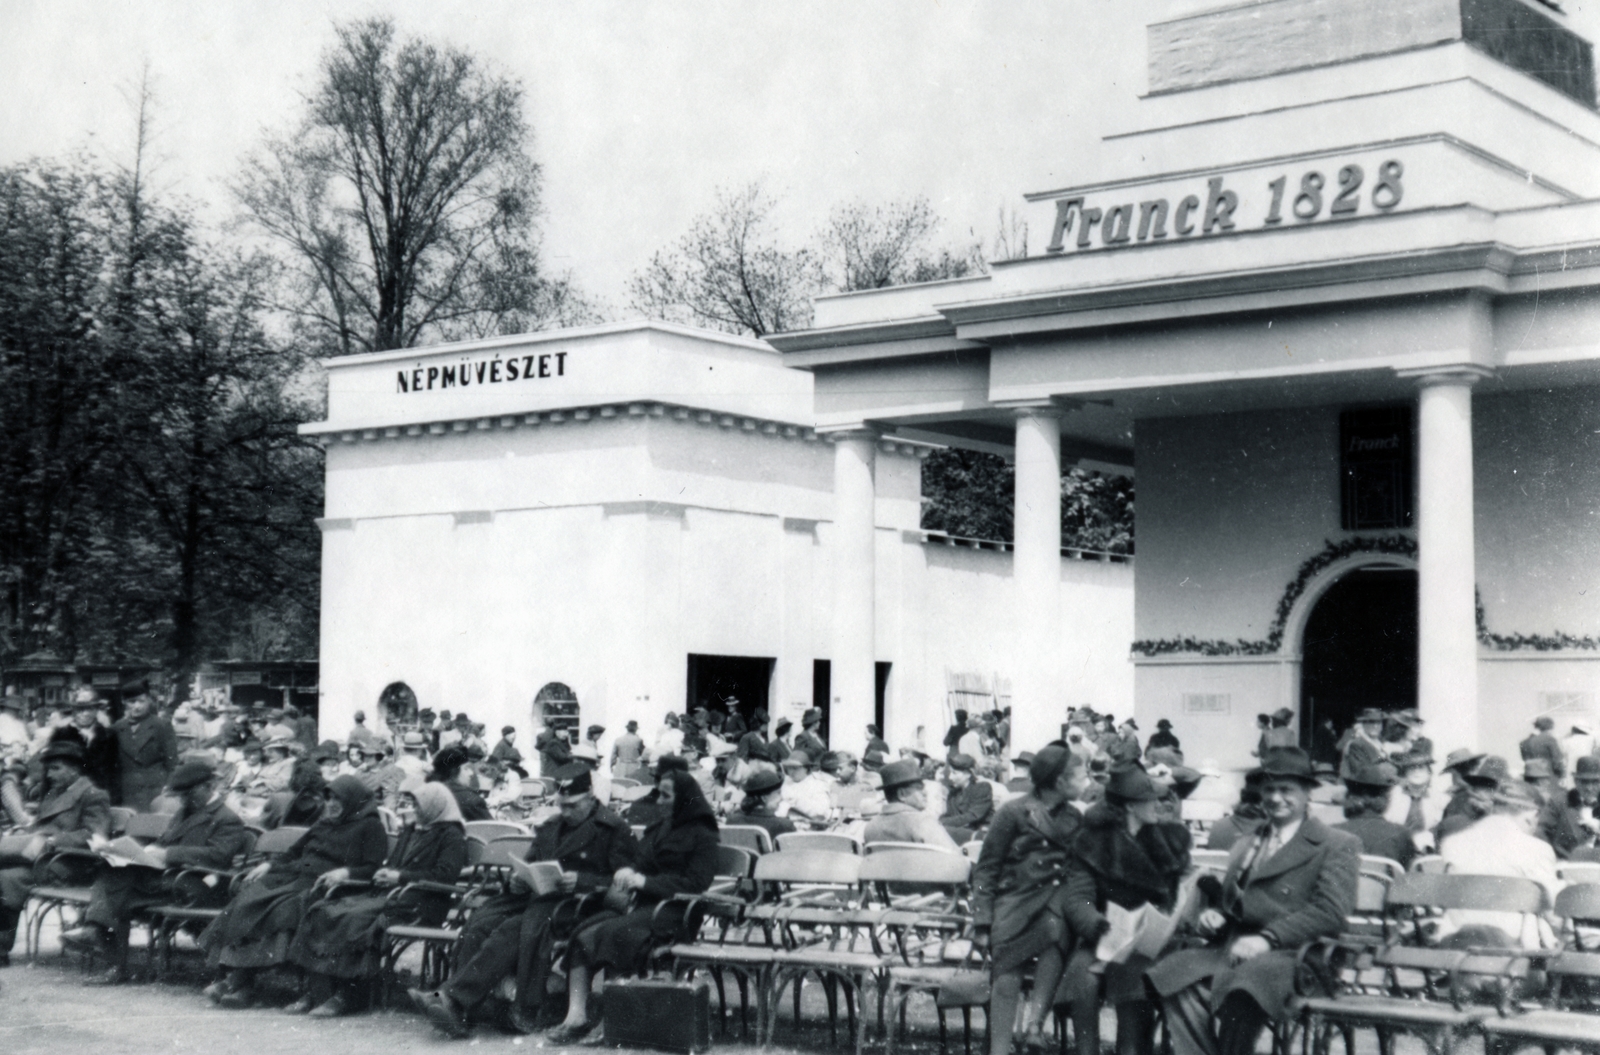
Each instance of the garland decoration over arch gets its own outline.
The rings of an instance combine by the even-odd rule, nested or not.
[[[1274,619],[1265,638],[1256,640],[1238,639],[1232,641],[1187,637],[1168,639],[1135,641],[1131,647],[1132,653],[1149,657],[1172,654],[1195,654],[1204,656],[1267,655],[1278,652],[1281,648],[1285,626],[1294,607],[1314,579],[1333,564],[1359,554],[1386,554],[1415,559],[1417,555],[1416,539],[1403,535],[1352,537],[1337,543],[1326,539],[1323,548],[1300,565],[1295,577],[1286,587],[1277,604]],[[1483,633],[1480,603],[1480,638]]]

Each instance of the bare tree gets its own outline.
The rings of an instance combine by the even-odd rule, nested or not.
[[[1028,244],[1029,228],[1027,222],[1015,208],[1001,205],[998,210],[997,231],[989,253],[992,260],[1003,261],[1025,259],[1028,254]]]
[[[654,254],[647,266],[631,278],[628,291],[634,308],[652,317],[758,336],[800,328],[810,324],[810,298],[818,289],[814,255],[807,249],[782,249],[771,230],[770,217],[775,203],[758,182],[735,191],[719,190],[714,211],[695,218],[688,232],[670,248]]]
[[[522,89],[516,81],[492,74],[471,54],[413,39],[398,42],[392,20],[375,18],[336,26],[337,44],[322,58],[321,76],[300,126],[287,137],[272,138],[247,161],[235,191],[248,219],[283,250],[297,294],[290,303],[300,323],[337,354],[410,346],[427,337],[450,339],[532,328],[586,314],[565,277],[548,277],[540,264],[538,230],[540,169],[528,154],[530,132],[522,113]]]
[[[862,290],[981,274],[985,270],[981,248],[976,242],[961,249],[929,249],[927,244],[942,222],[926,198],[920,197],[873,206],[859,199],[835,206],[817,239],[819,253],[826,263],[829,284],[840,290]]]

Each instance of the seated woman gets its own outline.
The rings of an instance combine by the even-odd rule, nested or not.
[[[657,904],[681,893],[701,893],[714,881],[719,832],[714,814],[695,778],[680,770],[667,770],[658,779],[657,802],[663,813],[644,833],[635,868],[622,868],[614,874],[605,909],[586,919],[571,940],[568,952],[568,1007],[566,1019],[547,1036],[547,1046],[568,1043],[587,1034],[596,1023],[588,1019],[588,1002],[591,983],[599,972],[607,969],[628,973],[639,970],[652,940],[652,919]]]
[[[783,788],[783,778],[772,772],[754,772],[746,779],[743,790],[744,798],[737,811],[729,815],[726,822],[730,825],[763,827],[775,838],[779,835],[796,831],[794,821],[776,815]]]
[[[1066,884],[1066,915],[1081,941],[1068,966],[1067,977],[1077,1051],[1082,1055],[1099,1054],[1099,1012],[1104,984],[1104,999],[1117,1009],[1117,1055],[1151,1055],[1155,1010],[1146,993],[1143,976],[1153,960],[1135,953],[1122,962],[1106,963],[1103,975],[1089,973],[1096,959],[1095,940],[1110,927],[1106,917],[1109,902],[1131,911],[1149,903],[1167,914],[1174,910],[1181,878],[1189,865],[1190,836],[1184,823],[1161,819],[1164,790],[1137,764],[1115,768],[1105,789],[1105,800],[1089,810],[1074,841],[1075,866]]]
[[[387,856],[387,836],[372,793],[355,778],[346,776],[334,780],[321,818],[279,859],[258,865],[245,877],[243,889],[199,937],[212,965],[229,968],[228,977],[206,988],[206,996],[229,1009],[251,1007],[257,999],[254,983],[257,969],[282,963],[316,887],[351,879],[370,880]]]
[[[1007,802],[997,811],[985,839],[973,876],[976,942],[991,948],[992,985],[990,1055],[1008,1055],[1025,969],[1036,959],[1034,994],[1023,1015],[1021,1041],[1027,1051],[1042,1051],[1048,1045],[1040,1025],[1059,984],[1073,935],[1066,918],[1066,883],[1072,866],[1074,842],[1083,818],[1071,801],[1081,796],[1087,780],[1084,759],[1054,743],[1039,750],[1028,767],[1033,791]],[[893,783],[891,771],[905,763],[897,762],[884,767],[886,788]]]
[[[288,950],[288,959],[306,971],[304,994],[286,1010],[292,1013],[309,1013],[314,1017],[338,1017],[355,1008],[364,994],[360,984],[377,978],[386,926],[399,923],[437,927],[448,913],[452,895],[443,891],[409,890],[394,899],[389,891],[316,901],[307,911]],[[376,886],[392,888],[422,882],[453,884],[467,862],[466,832],[456,800],[444,785],[429,782],[413,789],[415,819],[404,828],[386,862],[372,877]]]

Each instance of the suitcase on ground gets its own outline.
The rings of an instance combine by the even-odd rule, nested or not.
[[[602,1029],[606,1045],[652,1048],[683,1053],[708,1052],[710,1045],[709,985],[705,980],[691,982],[662,979],[607,979],[603,992]]]

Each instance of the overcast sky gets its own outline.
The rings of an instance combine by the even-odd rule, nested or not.
[[[1070,185],[1105,128],[1123,124],[1143,83],[1143,26],[1155,18],[1222,5],[1214,0],[826,0],[596,0],[492,2],[239,2],[0,0],[0,164],[84,148],[118,161],[131,152],[132,119],[126,96],[148,61],[158,101],[157,144],[161,185],[199,200],[219,219],[228,207],[224,184],[263,131],[291,123],[337,20],[387,12],[405,32],[452,43],[486,57],[525,85],[536,158],[545,167],[546,257],[617,309],[625,307],[625,278],[711,205],[716,188],[764,178],[785,204],[779,219],[797,242],[817,228],[832,203],[857,196],[876,201],[925,193],[948,221],[946,238],[992,238],[1001,206],[1020,206],[1022,193]],[[1573,27],[1593,39],[1600,30],[1600,0],[1568,0]]]

